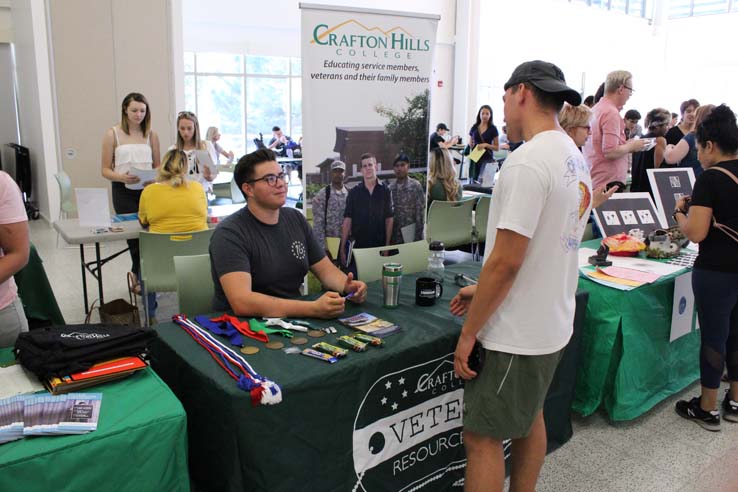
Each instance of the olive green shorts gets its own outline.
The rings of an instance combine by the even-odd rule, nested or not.
[[[563,353],[563,349],[555,353],[542,355],[523,355],[483,350],[484,361],[477,377],[465,383],[463,429],[480,435],[487,436],[500,440],[523,438],[527,436],[537,414],[543,407],[544,401],[554,374]]]

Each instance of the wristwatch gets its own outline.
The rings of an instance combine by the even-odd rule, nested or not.
[[[680,209],[675,209],[672,215],[672,219],[673,217],[674,221],[677,221],[676,215],[678,214],[682,214],[686,216],[686,212]]]

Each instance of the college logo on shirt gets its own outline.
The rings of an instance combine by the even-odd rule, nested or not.
[[[291,248],[292,253],[295,258],[299,260],[304,260],[306,256],[305,246],[302,242],[298,241],[293,241]]]

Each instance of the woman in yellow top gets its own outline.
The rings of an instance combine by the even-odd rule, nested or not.
[[[163,233],[193,232],[207,229],[207,201],[203,187],[199,182],[187,179],[188,165],[188,159],[183,151],[174,149],[169,151],[165,154],[158,172],[157,182],[145,187],[140,198],[138,216],[142,227],[147,228],[150,232]],[[157,306],[155,293],[150,292],[147,299],[150,317],[153,324],[155,312]]]
[[[174,149],[167,152],[164,157],[158,173],[157,182],[145,188],[140,199],[138,216],[142,226],[151,232],[164,233],[193,232],[207,229],[207,202],[203,187],[199,182],[187,179],[188,167],[188,159],[183,151]]]

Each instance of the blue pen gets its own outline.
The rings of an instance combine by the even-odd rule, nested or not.
[[[353,297],[354,296],[356,292],[354,292],[356,291],[352,292],[348,294],[344,297],[345,299],[349,299]]]

